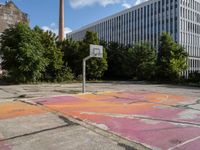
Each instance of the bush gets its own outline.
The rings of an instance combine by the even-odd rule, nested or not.
[[[190,73],[188,79],[189,82],[198,83],[200,83],[200,73],[197,71]]]
[[[10,78],[12,80],[15,82],[20,82],[18,83],[25,82],[36,82],[41,79],[42,75],[45,70],[45,68],[47,65],[47,60],[44,55],[45,50],[43,46],[40,41],[40,37],[37,33],[30,29],[28,25],[20,23],[10,28],[5,30],[1,36],[1,46],[0,50],[3,57],[2,68],[7,71]]]
[[[130,66],[134,76],[135,77],[139,80],[151,80],[153,79],[155,75],[156,61],[156,53],[155,49],[154,49],[147,43],[142,43],[140,44],[136,44],[132,46],[129,50],[129,55],[131,59],[130,58],[131,64],[131,66]]]

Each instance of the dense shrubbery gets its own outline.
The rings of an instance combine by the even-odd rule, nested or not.
[[[88,60],[87,65],[87,78],[90,80],[105,78],[103,79],[112,79],[125,80],[129,79],[146,80],[173,81],[178,79],[181,77],[181,73],[187,68],[187,54],[183,47],[175,43],[168,33],[163,33],[160,39],[158,54],[156,51],[149,43],[140,43],[133,45],[125,46],[121,44],[113,42],[107,43],[102,41],[100,42],[96,33],[91,32],[87,32],[85,38],[81,41],[74,41],[71,39],[67,39],[62,42],[59,42],[57,36],[51,32],[45,32],[38,27],[32,29],[28,27],[28,25],[19,23],[19,24],[4,31],[1,37],[0,45],[1,43],[0,53],[3,57],[2,68],[8,71],[8,77],[16,82],[31,82],[46,81],[51,82],[55,81],[60,82],[78,79],[82,74],[82,62],[83,58],[89,55],[89,44],[100,44],[104,46],[104,55],[103,59],[95,58]],[[198,80],[199,82],[199,75],[190,75],[191,81]]]
[[[150,43],[140,43],[133,45],[126,46],[113,42],[106,44],[103,42],[106,48],[108,55],[108,69],[105,75],[106,78],[113,79],[122,79],[120,80],[127,79],[145,80],[168,81],[178,81],[182,78],[182,74],[187,68],[187,54],[185,51],[185,49],[173,41],[172,37],[168,33],[163,33],[160,38],[159,45],[159,49],[157,54],[155,49],[151,47]]]
[[[96,33],[91,32],[87,32],[85,39],[81,41],[64,40],[63,42],[59,42],[57,36],[53,33],[49,31],[45,32],[37,26],[33,30],[26,24],[20,23],[4,31],[1,37],[0,46],[1,44],[0,53],[3,59],[2,68],[8,72],[7,78],[12,82],[22,83],[43,81],[48,82],[55,82],[53,81],[61,82],[65,81],[72,80],[82,74],[82,59],[89,55],[89,44],[99,44],[99,40]],[[87,65],[88,75],[88,79],[100,79],[104,74],[107,69],[107,57],[105,49],[104,52],[104,59],[93,58],[88,61]]]
[[[3,57],[2,68],[8,71],[8,75],[13,81],[20,82],[35,82],[39,80],[41,78],[46,66],[48,65],[47,60],[44,54],[45,49],[40,41],[41,41],[40,35],[32,30],[26,25],[19,23],[21,24],[19,24],[4,31],[4,32],[1,36],[1,53]]]
[[[157,61],[157,69],[156,74],[157,80],[166,81],[176,81],[180,79],[181,77],[182,72],[186,70],[187,68],[187,59],[188,55],[183,47],[174,42],[171,36],[167,33],[163,33],[161,37],[160,38],[158,54]]]
[[[92,32],[87,32],[85,38],[84,37],[83,41],[77,41],[77,42],[70,39],[65,40],[62,44],[62,50],[64,54],[64,55],[63,59],[66,64],[67,62],[70,68],[71,68],[73,73],[74,73],[75,77],[79,77],[82,73],[82,61],[85,57],[89,56],[89,46],[90,44],[94,44],[98,45],[99,44],[99,40],[97,34]],[[87,61],[87,78],[90,79],[99,79],[103,77],[104,73],[107,69],[107,54],[104,48],[104,55],[103,59],[97,58],[91,58],[91,59]]]
[[[200,73],[196,71],[197,72],[193,72],[189,74],[188,81],[190,82],[199,83],[200,85]]]

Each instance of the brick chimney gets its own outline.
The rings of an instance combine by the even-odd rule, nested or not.
[[[64,39],[64,0],[60,0],[59,16],[59,41],[63,41]]]

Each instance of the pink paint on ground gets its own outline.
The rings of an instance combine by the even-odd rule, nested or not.
[[[181,146],[174,149],[175,150],[199,150],[200,148],[200,139],[193,141],[185,144]]]
[[[0,150],[11,150],[10,146],[8,145],[4,142],[0,141]],[[0,140],[1,140],[1,139],[0,138]]]
[[[182,126],[164,122],[160,122],[144,120],[135,119],[121,118],[117,118],[104,116],[94,115],[84,115],[84,114],[79,118],[85,119],[89,121],[94,122],[98,124],[102,124],[108,127],[109,131],[111,131],[122,136],[134,141],[147,144],[151,147],[156,148],[167,149],[171,147],[175,146],[188,140],[199,135],[200,135],[200,128],[188,126]]]
[[[52,105],[66,103],[73,103],[80,102],[81,100],[81,99],[71,96],[59,96],[61,97],[56,97],[44,98],[38,99],[33,101],[44,105]]]
[[[168,109],[170,108],[166,109],[168,108],[165,109],[161,108],[163,109],[159,108],[151,108],[153,109],[144,110],[136,114],[139,115],[146,116],[158,119],[162,119],[167,120],[171,119],[176,120],[178,116],[178,114],[184,111],[183,109],[174,108]]]
[[[67,116],[70,116],[84,120],[86,120],[98,125],[99,124],[104,127],[107,127],[109,131],[113,132],[119,135],[127,138],[131,140],[139,142],[148,145],[154,149],[155,148],[167,149],[173,147],[200,135],[200,128],[189,125],[188,124],[184,126],[180,124],[175,124],[168,121],[185,121],[191,123],[198,124],[200,118],[198,114],[193,114],[193,118],[189,119],[181,118],[182,113],[184,117],[188,117],[186,112],[186,116],[183,108],[177,108],[173,107],[184,103],[191,103],[192,99],[187,97],[162,93],[150,93],[146,92],[142,93],[138,92],[116,92],[112,93],[104,93],[96,95],[92,94],[81,95],[71,96],[57,97],[42,99],[38,100],[38,102],[50,108],[62,113]],[[141,117],[151,118],[156,119],[161,121],[154,121],[150,119],[142,119]],[[186,149],[190,150],[194,146],[190,145],[187,145]],[[127,118],[135,115],[138,118]],[[193,144],[198,145],[198,143],[195,143]]]

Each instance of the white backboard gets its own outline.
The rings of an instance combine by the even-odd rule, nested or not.
[[[103,57],[103,46],[97,45],[92,45],[91,43],[90,48],[90,57],[104,58]]]

